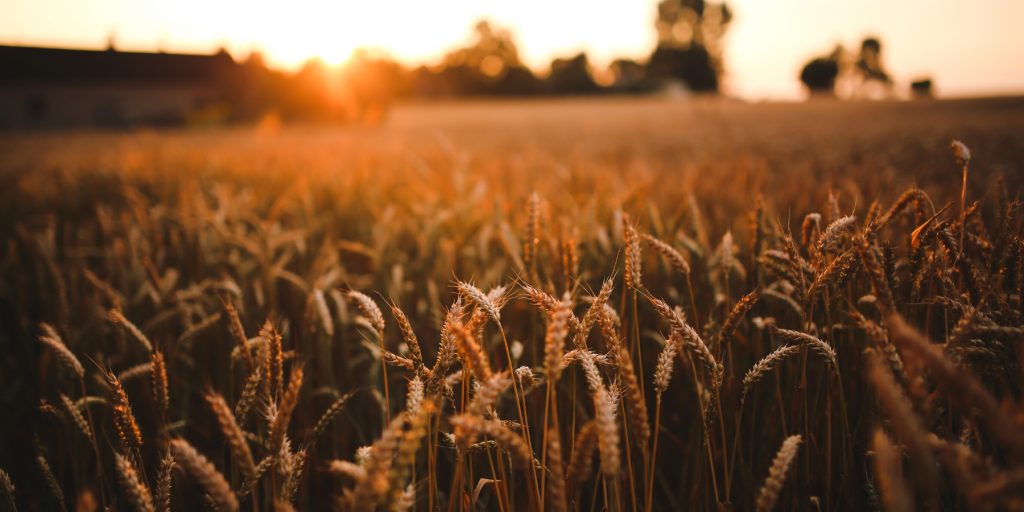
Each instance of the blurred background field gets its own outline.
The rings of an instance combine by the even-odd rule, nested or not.
[[[369,188],[394,188],[409,180],[438,180],[427,194],[454,186],[457,179],[479,179],[500,189],[487,192],[508,200],[524,197],[534,190],[585,200],[591,192],[607,191],[613,203],[637,194],[659,198],[686,188],[701,196],[713,194],[725,211],[749,203],[757,194],[768,194],[799,211],[836,189],[864,209],[872,198],[896,195],[913,184],[940,195],[956,191],[958,176],[946,153],[950,138],[968,140],[977,153],[976,185],[984,186],[999,175],[1014,183],[1024,150],[1024,97],[906,102],[844,102],[825,100],[802,103],[746,103],[712,99],[676,101],[659,98],[513,100],[402,104],[380,126],[266,123],[262,125],[188,130],[144,130],[133,132],[68,132],[0,135],[0,168],[9,184],[2,192],[21,198],[27,192],[67,201],[59,187],[74,187],[78,180],[155,180],[176,188],[174,177],[185,176],[192,180],[229,176],[255,187],[264,182],[277,186],[297,180],[343,185],[357,182]],[[729,194],[721,194],[723,184],[730,184]],[[17,199],[4,203],[16,209]]]

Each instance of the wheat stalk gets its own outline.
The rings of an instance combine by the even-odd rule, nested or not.
[[[890,221],[900,215],[912,205],[918,205],[922,203],[931,203],[930,199],[923,190],[916,188],[912,188],[903,192],[886,213],[875,220],[869,227],[868,232],[874,232],[889,224]]]
[[[526,239],[523,244],[523,262],[525,266],[531,273],[535,271],[535,263],[536,255],[540,240],[540,196],[534,191],[530,196],[528,203],[527,227],[526,232]]]
[[[682,343],[682,337],[679,333],[679,331],[673,330],[666,342],[658,357],[653,379],[654,389],[657,395],[662,395],[668,388],[671,382],[674,369],[674,363]]]
[[[587,345],[587,339],[590,332],[602,313],[610,298],[614,288],[614,281],[611,278],[605,279],[598,294],[593,300],[576,328],[573,343],[576,348],[585,349]]]
[[[445,384],[445,378],[451,365],[459,356],[458,344],[455,333],[456,325],[461,327],[461,319],[463,315],[463,306],[459,298],[447,312],[441,328],[440,337],[436,358],[425,385],[427,392],[431,394],[436,394],[440,392]]]
[[[147,352],[153,352],[153,344],[148,338],[136,325],[126,318],[121,310],[115,308],[108,311],[108,316],[110,321],[123,327]]]
[[[214,392],[209,392],[205,397],[210,406],[225,438],[231,450],[232,455],[242,474],[246,479],[252,481],[255,477],[255,463],[249,446],[241,429],[237,424],[230,408],[222,396]]]
[[[161,460],[157,476],[155,502],[156,510],[160,512],[170,512],[171,506],[171,492],[173,481],[174,458],[169,450],[168,450]]]
[[[528,300],[547,315],[552,314],[554,310],[558,307],[561,302],[550,294],[544,291],[524,283],[521,287]]]
[[[802,348],[798,345],[783,345],[778,348],[757,362],[751,369],[747,371],[743,379],[743,388],[741,402],[742,404],[750,388],[764,376],[775,368],[787,358],[799,353]]]
[[[723,323],[719,335],[720,342],[723,343],[731,339],[739,324],[742,319],[757,302],[760,298],[760,294],[759,290],[755,289],[744,296],[736,303]]]
[[[824,255],[833,250],[842,240],[843,236],[849,233],[853,228],[857,218],[851,215],[839,218],[830,223],[818,240],[816,251],[817,255]]]
[[[919,332],[908,324],[898,313],[894,313],[888,318],[887,325],[898,347],[914,354],[924,362],[931,371],[937,382],[948,394],[950,398],[972,416],[982,420],[991,431],[993,436],[1016,458],[1024,460],[1024,436],[1020,435],[1020,429],[1006,414],[995,399],[971,373],[955,366]]]
[[[255,363],[249,350],[249,342],[237,310],[231,302],[226,299],[222,301],[223,307],[228,316],[228,324],[230,332],[238,348],[240,348],[244,358],[250,370],[254,368]]]
[[[787,473],[797,454],[798,448],[802,440],[801,435],[794,435],[785,439],[772,463],[767,476],[756,500],[756,509],[760,512],[767,512],[775,508],[785,482]]]
[[[592,459],[598,444],[598,426],[595,420],[591,420],[583,425],[578,431],[573,445],[574,449],[567,471],[566,478],[570,488],[574,489],[590,478],[592,471]]]
[[[561,240],[561,264],[563,272],[563,277],[565,285],[565,290],[568,292],[575,288],[579,270],[579,256],[577,250],[577,243],[572,237]]]
[[[604,384],[592,353],[587,351],[579,353],[577,359],[581,365],[594,403],[598,438],[598,445],[601,456],[601,465],[603,473],[610,478],[617,477],[621,468],[621,453],[619,447],[620,438],[616,416],[619,396],[618,387],[614,385],[610,391]]]
[[[218,509],[233,512],[238,510],[239,504],[236,496],[223,476],[208,459],[199,453],[193,446],[183,439],[171,439],[169,443],[169,447],[176,463],[182,467],[205,489],[212,501]]]
[[[549,385],[553,386],[557,381],[562,369],[561,361],[564,354],[565,340],[568,334],[568,319],[574,316],[567,301],[562,301],[555,306],[549,315],[547,322],[544,344],[544,352],[545,356],[544,363],[545,375],[548,380]]]
[[[497,324],[501,324],[500,313],[501,305],[500,301],[495,298],[490,296],[475,286],[469,283],[461,281],[456,281],[456,287],[459,294],[484,312]],[[502,293],[497,294],[500,298],[504,290],[497,287]]]
[[[42,323],[38,326],[43,333],[38,337],[39,341],[52,350],[54,354],[64,367],[78,378],[83,379],[85,372],[84,368],[76,356],[70,351],[54,328],[47,323]]]
[[[0,487],[8,499],[8,504],[11,511],[16,512],[17,510],[15,499],[16,490],[13,482],[7,472],[0,468]]]
[[[277,453],[283,444],[292,413],[298,402],[299,396],[303,382],[304,371],[302,365],[295,365],[292,369],[289,379],[288,386],[281,398],[270,426],[270,431],[268,437],[270,453]]]
[[[624,214],[622,217],[624,240],[625,254],[625,264],[624,277],[627,287],[634,290],[643,290],[642,275],[642,254],[637,231],[630,222],[629,216]]]
[[[500,372],[491,375],[488,379],[481,381],[477,381],[474,395],[466,409],[467,413],[483,417],[489,416],[492,407],[496,402],[499,397],[512,383],[512,379],[507,372]]]
[[[837,355],[835,351],[831,346],[815,336],[803,332],[779,328],[772,326],[772,333],[779,336],[784,339],[801,343],[806,345],[819,354],[824,357],[834,371],[838,371],[838,364]]]
[[[820,230],[820,226],[822,218],[821,213],[813,212],[805,215],[801,225],[801,246],[810,252],[811,247],[816,241],[817,236]]]
[[[204,318],[200,321],[192,325],[181,334],[176,343],[187,350],[191,348],[193,340],[201,334],[219,322],[223,316],[218,312]]]
[[[387,497],[390,486],[388,475],[403,435],[403,429],[408,419],[405,414],[399,414],[392,419],[379,438],[370,448],[362,465],[366,476],[356,487],[352,499],[354,509],[360,510],[372,509]]]
[[[234,413],[237,421],[244,422],[247,413],[256,402],[260,391],[261,384],[263,384],[263,378],[264,370],[259,367],[253,367],[243,387],[240,397],[235,406]]]
[[[904,481],[900,454],[898,450],[892,443],[881,428],[875,430],[872,442],[875,460],[875,475],[880,488],[885,511],[902,512],[909,512],[915,509],[912,495]]]
[[[150,373],[153,398],[159,409],[162,415],[167,415],[169,408],[169,389],[166,365],[163,353],[156,349],[151,355],[151,360]]]
[[[672,267],[683,276],[689,276],[691,272],[691,268],[688,262],[679,251],[670,245],[646,233],[641,235],[642,239],[653,249],[668,261]]]
[[[82,273],[88,282],[109,301],[113,307],[120,308],[125,301],[123,295],[118,292],[108,283],[100,278],[88,268],[83,268]]]
[[[381,350],[380,354],[382,361],[388,365],[405,369],[411,371],[415,371],[416,369],[415,363],[410,359],[398,355],[386,350]]]
[[[616,355],[615,360],[619,378],[623,386],[624,400],[630,425],[630,430],[634,435],[637,446],[646,447],[650,440],[651,432],[648,420],[648,411],[644,397],[628,351],[618,338],[613,319],[604,311],[599,318],[602,334],[611,353]]]
[[[345,476],[357,482],[361,482],[365,480],[367,476],[366,471],[361,465],[349,461],[341,460],[332,460],[329,464],[327,468],[329,472]]]
[[[67,395],[60,393],[59,395],[62,403],[66,411],[79,431],[89,440],[93,440],[93,433],[88,422],[71,399]]]
[[[152,363],[149,362],[136,365],[122,371],[118,374],[118,378],[123,382],[129,381],[141,377],[150,375],[152,371]]]
[[[478,380],[485,381],[489,379],[493,372],[492,372],[485,353],[482,348],[477,342],[470,330],[460,323],[455,323],[450,328],[454,336],[455,342],[464,364],[468,364],[473,374]]]
[[[118,475],[118,479],[121,484],[124,491],[135,510],[142,512],[154,512],[155,509],[150,491],[146,484],[140,479],[131,462],[125,457],[119,454],[115,454],[115,465]]]
[[[41,453],[36,456],[37,466],[52,495],[57,501],[61,511],[67,512],[65,496],[63,491],[57,479],[53,473],[47,460]]]
[[[426,435],[430,419],[435,410],[435,406],[431,400],[423,401],[415,412],[410,412],[408,427],[403,434],[399,444],[395,462],[392,465],[389,476],[391,496],[391,501],[393,505],[393,510],[400,509],[403,497],[406,482],[411,476],[416,463],[416,453],[419,449],[422,440]],[[411,498],[415,499],[415,490]]]
[[[348,292],[348,299],[355,303],[362,315],[366,318],[380,340],[384,340],[385,322],[383,314],[375,302],[369,296],[354,290]]]
[[[282,506],[291,508],[291,504],[297,491],[303,475],[307,457],[307,451],[302,449],[286,458],[282,457],[285,462],[282,465],[282,474],[284,478],[278,498],[275,504],[276,509]]]
[[[266,379],[266,385],[265,389],[268,394],[275,398],[280,396],[283,385],[283,368],[284,360],[283,353],[282,338],[276,330],[271,322],[268,320],[261,329],[259,336],[266,341],[267,346],[264,352],[263,372]]]
[[[856,236],[854,242],[854,246],[856,251],[862,262],[862,266],[867,274],[874,288],[875,294],[879,300],[884,312],[888,313],[894,311],[895,303],[884,269],[878,258],[873,246],[865,236]]]
[[[524,439],[499,422],[491,420],[485,420],[477,416],[466,414],[459,414],[448,419],[455,429],[455,436],[464,453],[479,437],[488,437],[492,439],[509,454],[514,465],[521,468],[532,467],[534,459],[532,453]]]
[[[124,450],[137,449],[142,445],[142,436],[128,398],[118,378],[112,372],[106,371],[105,376],[112,393],[112,402],[111,406],[115,421],[115,427]]]
[[[971,158],[971,153],[968,147],[960,141],[955,139],[950,141],[950,147],[958,164],[961,168],[962,172],[961,211],[960,219],[961,229],[961,236],[960,245],[963,246],[964,240],[966,233],[966,203],[968,184],[968,177],[969,165]]]
[[[841,285],[851,273],[855,258],[854,252],[848,251],[841,255],[832,259],[815,277],[808,289],[806,294],[808,299],[811,300],[830,283]]]
[[[598,445],[601,456],[601,466],[603,474],[607,477],[613,479],[619,475],[622,469],[622,458],[619,444],[620,438],[616,414],[618,406],[619,395],[617,386],[610,390],[602,387],[592,393],[595,404],[595,416],[598,432]]]
[[[900,439],[908,446],[920,489],[928,493],[932,509],[939,506],[940,500],[935,486],[940,480],[935,461],[926,443],[927,432],[922,426],[911,405],[889,371],[881,362],[872,349],[867,349],[866,356],[868,367],[868,377],[876,392],[878,400],[890,418]]]
[[[314,437],[318,437],[329,428],[334,419],[343,409],[355,392],[350,392],[336,399],[324,412],[316,423],[314,429]]]
[[[426,376],[427,370],[425,366],[421,348],[419,342],[408,318],[396,305],[391,305],[391,311],[398,324],[403,340],[408,348],[410,359],[416,372],[420,375]]]
[[[548,509],[554,512],[567,512],[567,500],[565,476],[562,460],[561,445],[558,432],[555,428],[550,428],[547,434],[547,464],[551,475],[547,482],[549,482],[545,498]]]

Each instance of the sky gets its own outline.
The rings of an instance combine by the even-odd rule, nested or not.
[[[120,50],[187,52],[210,52],[223,47],[239,59],[258,49],[272,65],[293,70],[314,55],[332,64],[344,61],[356,47],[380,48],[406,64],[437,62],[444,53],[470,39],[474,22],[482,18],[513,31],[523,60],[537,71],[544,71],[552,58],[587,51],[592,63],[601,67],[617,57],[643,59],[655,45],[654,21],[657,0],[393,0],[275,1],[253,0],[0,0],[0,44],[106,48],[111,40]],[[885,63],[900,87],[923,75],[934,79],[937,93],[945,97],[1024,93],[1024,0],[732,0],[735,18],[726,36],[726,92],[749,99],[796,99],[803,96],[797,75],[808,58],[827,53],[838,43],[854,49],[865,35],[881,38]]]

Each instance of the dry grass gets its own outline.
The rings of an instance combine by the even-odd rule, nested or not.
[[[254,510],[639,510],[696,509],[771,510],[1024,510],[1024,425],[1021,396],[1024,326],[1024,222],[1019,199],[1024,156],[1024,101],[1008,99],[971,102],[798,106],[631,102],[410,107],[379,129],[294,128],[280,133],[229,132],[5,136],[0,142],[4,247],[0,277],[4,389],[0,458],[0,507],[29,509]]]

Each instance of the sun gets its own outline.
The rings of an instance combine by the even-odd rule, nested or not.
[[[369,9],[347,2],[317,2],[305,1],[289,7],[289,13],[301,12],[303,16],[279,16],[275,10],[262,11],[260,15],[266,18],[260,25],[265,28],[264,33],[254,35],[258,46],[263,50],[270,61],[288,68],[298,68],[311,59],[319,59],[330,65],[338,65],[347,61],[355,49],[372,43],[372,35],[365,33],[367,29],[359,21],[372,14]]]
[[[246,41],[260,50],[271,64],[295,71],[311,58],[318,58],[330,65],[344,64],[357,49],[375,50],[406,64],[437,60],[449,48],[461,44],[470,36],[472,23],[480,17],[473,13],[451,16],[427,4],[372,2],[359,2],[352,0],[294,0],[285,5],[256,2],[246,13],[246,22],[231,29],[237,32],[237,40]],[[229,20],[238,13],[226,8],[221,16]]]
[[[267,40],[263,46],[270,60],[287,68],[298,68],[311,59],[318,59],[331,66],[339,65],[347,61],[358,46],[357,42],[340,39],[333,39],[309,37],[298,37],[279,40]]]

